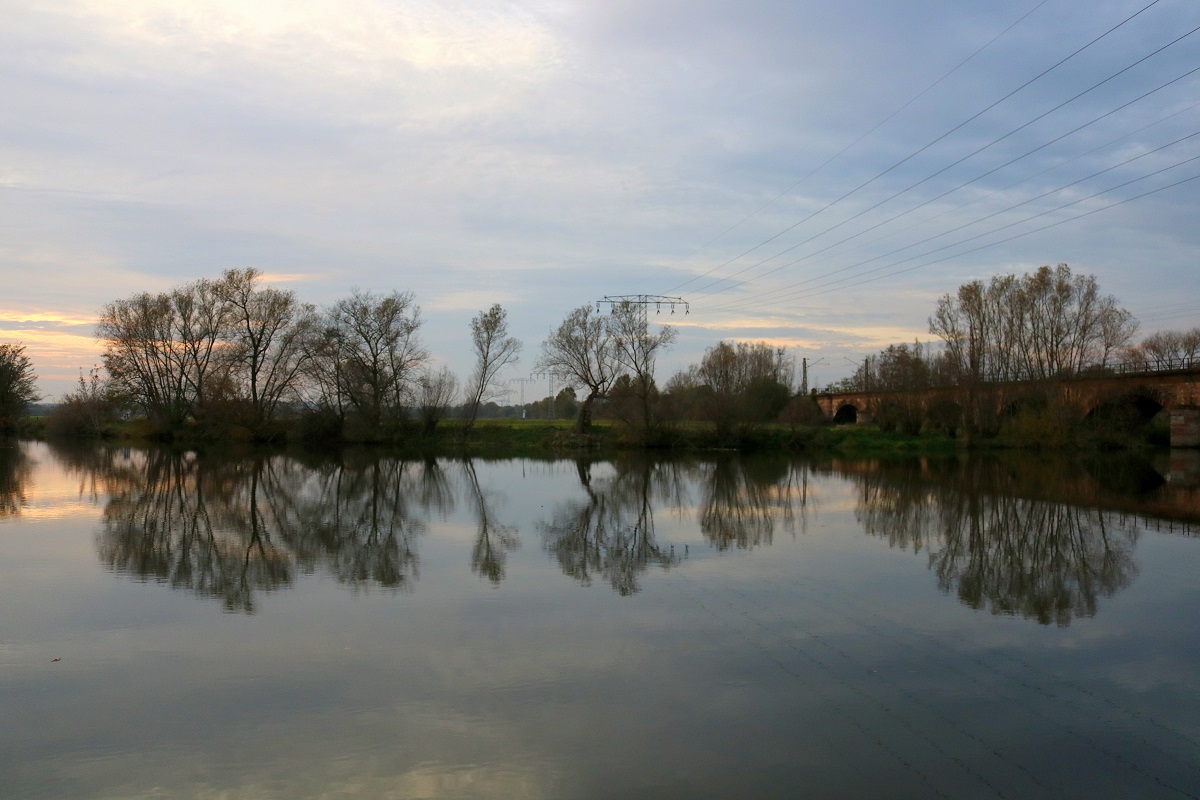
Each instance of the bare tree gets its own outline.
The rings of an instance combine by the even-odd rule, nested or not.
[[[500,395],[498,376],[503,368],[518,359],[521,348],[521,342],[508,334],[506,311],[498,304],[494,304],[489,310],[480,312],[471,322],[472,342],[476,357],[476,364],[467,388],[466,431],[473,427],[481,403]]]
[[[381,295],[356,290],[350,297],[339,301],[328,312],[322,335],[324,359],[319,370],[333,383],[339,409],[345,402],[357,412],[370,427],[377,427],[387,419],[399,417],[410,394],[416,371],[429,357],[418,336],[421,320],[419,307],[414,304],[412,292]]]
[[[1187,365],[1200,356],[1200,326],[1187,331],[1161,331],[1147,337],[1139,344],[1128,349],[1126,358],[1146,369],[1160,369]]]
[[[296,389],[310,351],[305,345],[305,339],[315,325],[315,310],[311,305],[300,303],[293,292],[261,286],[262,273],[252,268],[226,271],[214,290],[228,306],[232,362],[241,378],[256,422],[272,421],[282,399]]]
[[[183,366],[183,375],[190,387],[190,392],[194,399],[194,410],[199,411],[211,400],[215,387],[221,385],[232,364],[232,349],[227,346],[232,331],[230,325],[232,314],[229,306],[222,298],[217,283],[207,280],[200,280],[171,292],[171,302],[178,319],[176,325]]]
[[[102,361],[116,388],[131,399],[153,423],[168,427],[182,424],[193,411],[198,383],[192,372],[188,346],[182,342],[176,302],[181,299],[180,295],[140,293],[129,298],[112,302],[103,307],[95,335],[104,342]]]
[[[1100,313],[1100,366],[1107,366],[1109,360],[1113,355],[1122,351],[1128,346],[1139,326],[1138,322],[1128,310],[1117,307],[1114,298],[1106,298],[1105,304]],[[1200,347],[1200,329],[1196,329],[1196,342]]]
[[[638,402],[641,430],[646,433],[651,428],[653,420],[653,397],[656,391],[654,380],[654,369],[658,353],[676,340],[676,331],[666,324],[656,333],[650,334],[644,306],[625,300],[613,306],[609,321],[616,361],[630,372],[630,390]]]
[[[930,331],[945,340],[945,356],[962,383],[1050,378],[1075,373],[1094,364],[1104,364],[1115,350],[1128,342],[1136,329],[1137,321],[1110,296],[1101,295],[1095,276],[1074,274],[1065,263],[1052,268],[1046,265],[1025,276],[996,276],[985,286],[980,280],[961,286],[956,295],[943,295],[930,321]]]
[[[446,414],[458,394],[458,379],[448,367],[444,366],[437,370],[426,370],[417,381],[416,405],[423,431],[427,434],[433,433],[438,423]]]
[[[594,310],[590,304],[576,308],[542,344],[542,353],[534,368],[552,374],[570,383],[580,385],[589,391],[579,408],[576,425],[576,433],[586,433],[591,429],[593,402],[606,394],[616,377],[618,365],[616,358],[613,339],[606,318]]]

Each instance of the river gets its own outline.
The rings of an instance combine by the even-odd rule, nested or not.
[[[1038,456],[878,461],[776,458],[408,459],[383,451],[351,450],[332,454],[226,453],[0,442],[0,796],[7,798],[877,798],[1195,798],[1200,796],[1200,464],[1195,455],[1065,459]]]

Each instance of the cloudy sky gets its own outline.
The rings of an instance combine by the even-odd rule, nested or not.
[[[851,361],[893,342],[928,339],[927,319],[937,297],[972,279],[1062,262],[1092,275],[1142,321],[1142,333],[1200,325],[1200,31],[1200,5],[1192,0],[843,0],[511,0],[338,0],[0,0],[0,341],[24,342],[52,399],[100,355],[92,330],[98,309],[111,300],[251,265],[319,307],[358,289],[413,291],[425,319],[422,336],[435,356],[463,374],[469,369],[468,321],[493,302],[504,304],[526,353],[511,377],[525,376],[547,331],[576,306],[614,295],[663,294],[687,299],[692,313],[671,317],[681,337],[659,368],[662,380],[723,338],[784,343],[811,361],[817,384],[852,372]]]

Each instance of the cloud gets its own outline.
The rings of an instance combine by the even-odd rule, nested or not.
[[[528,338],[540,336],[572,308],[605,295],[645,292],[681,295],[692,302],[691,329],[669,357],[695,361],[713,333],[852,347],[879,339],[875,330],[922,331],[935,298],[967,280],[1064,261],[1096,276],[1137,314],[1200,288],[1193,261],[1198,182],[1188,184],[1038,233],[1032,229],[1186,178],[1200,139],[1182,143],[1097,177],[1087,176],[1196,130],[1195,75],[1115,110],[1190,68],[1188,42],[1169,48],[1090,93],[1082,91],[1199,23],[1200,11],[1185,4],[1159,4],[1054,70],[1055,63],[1129,14],[1075,0],[1047,5],[980,51],[1025,12],[1005,4],[924,0],[916,5],[859,0],[829,8],[780,0],[669,2],[397,2],[69,0],[52,5],[8,3],[0,36],[0,157],[1,279],[17,307],[90,309],[135,291],[162,289],[233,267],[256,266],[323,306],[357,287],[415,292],[440,359],[466,364],[465,315],[501,301]],[[1060,212],[1058,205],[1140,177],[1144,180]]]

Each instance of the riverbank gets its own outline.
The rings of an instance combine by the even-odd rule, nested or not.
[[[700,423],[687,423],[664,426],[645,438],[634,434],[624,425],[610,421],[597,421],[588,434],[577,434],[570,420],[479,420],[469,432],[455,420],[442,423],[432,434],[406,429],[385,437],[360,437],[309,439],[284,431],[272,437],[256,437],[236,431],[227,436],[202,435],[186,428],[164,436],[137,420],[108,425],[95,441],[171,444],[190,448],[226,444],[257,444],[328,448],[365,445],[377,445],[430,454],[536,454],[586,452],[604,454],[635,450],[696,452],[715,451],[771,452],[827,452],[862,455],[951,453],[963,448],[963,442],[939,433],[923,433],[915,436],[883,431],[872,425],[817,425],[801,426],[763,425],[745,428],[721,435],[711,426]],[[26,418],[18,432],[22,439],[59,440],[49,432],[44,418]]]
[[[804,425],[762,424],[721,432],[708,423],[667,423],[642,436],[624,424],[609,420],[597,420],[588,434],[576,434],[571,420],[479,419],[468,432],[459,420],[445,420],[432,432],[423,432],[413,427],[399,428],[383,436],[313,436],[301,426],[282,426],[265,436],[233,428],[216,435],[210,430],[187,427],[163,435],[139,419],[110,424],[95,438],[111,441],[170,443],[187,447],[232,443],[300,446],[322,448],[365,445],[377,445],[430,454],[535,454],[580,452],[607,453],[635,450],[778,452],[789,453],[831,453],[864,456],[948,454],[964,450],[1131,451],[1152,450],[1168,445],[1168,432],[1162,424],[1137,427],[1090,424],[1033,425],[1027,422],[1007,426],[990,436],[971,439],[928,429],[914,435],[869,424],[836,425],[826,422]],[[26,439],[56,439],[44,416],[23,419],[18,435]]]

